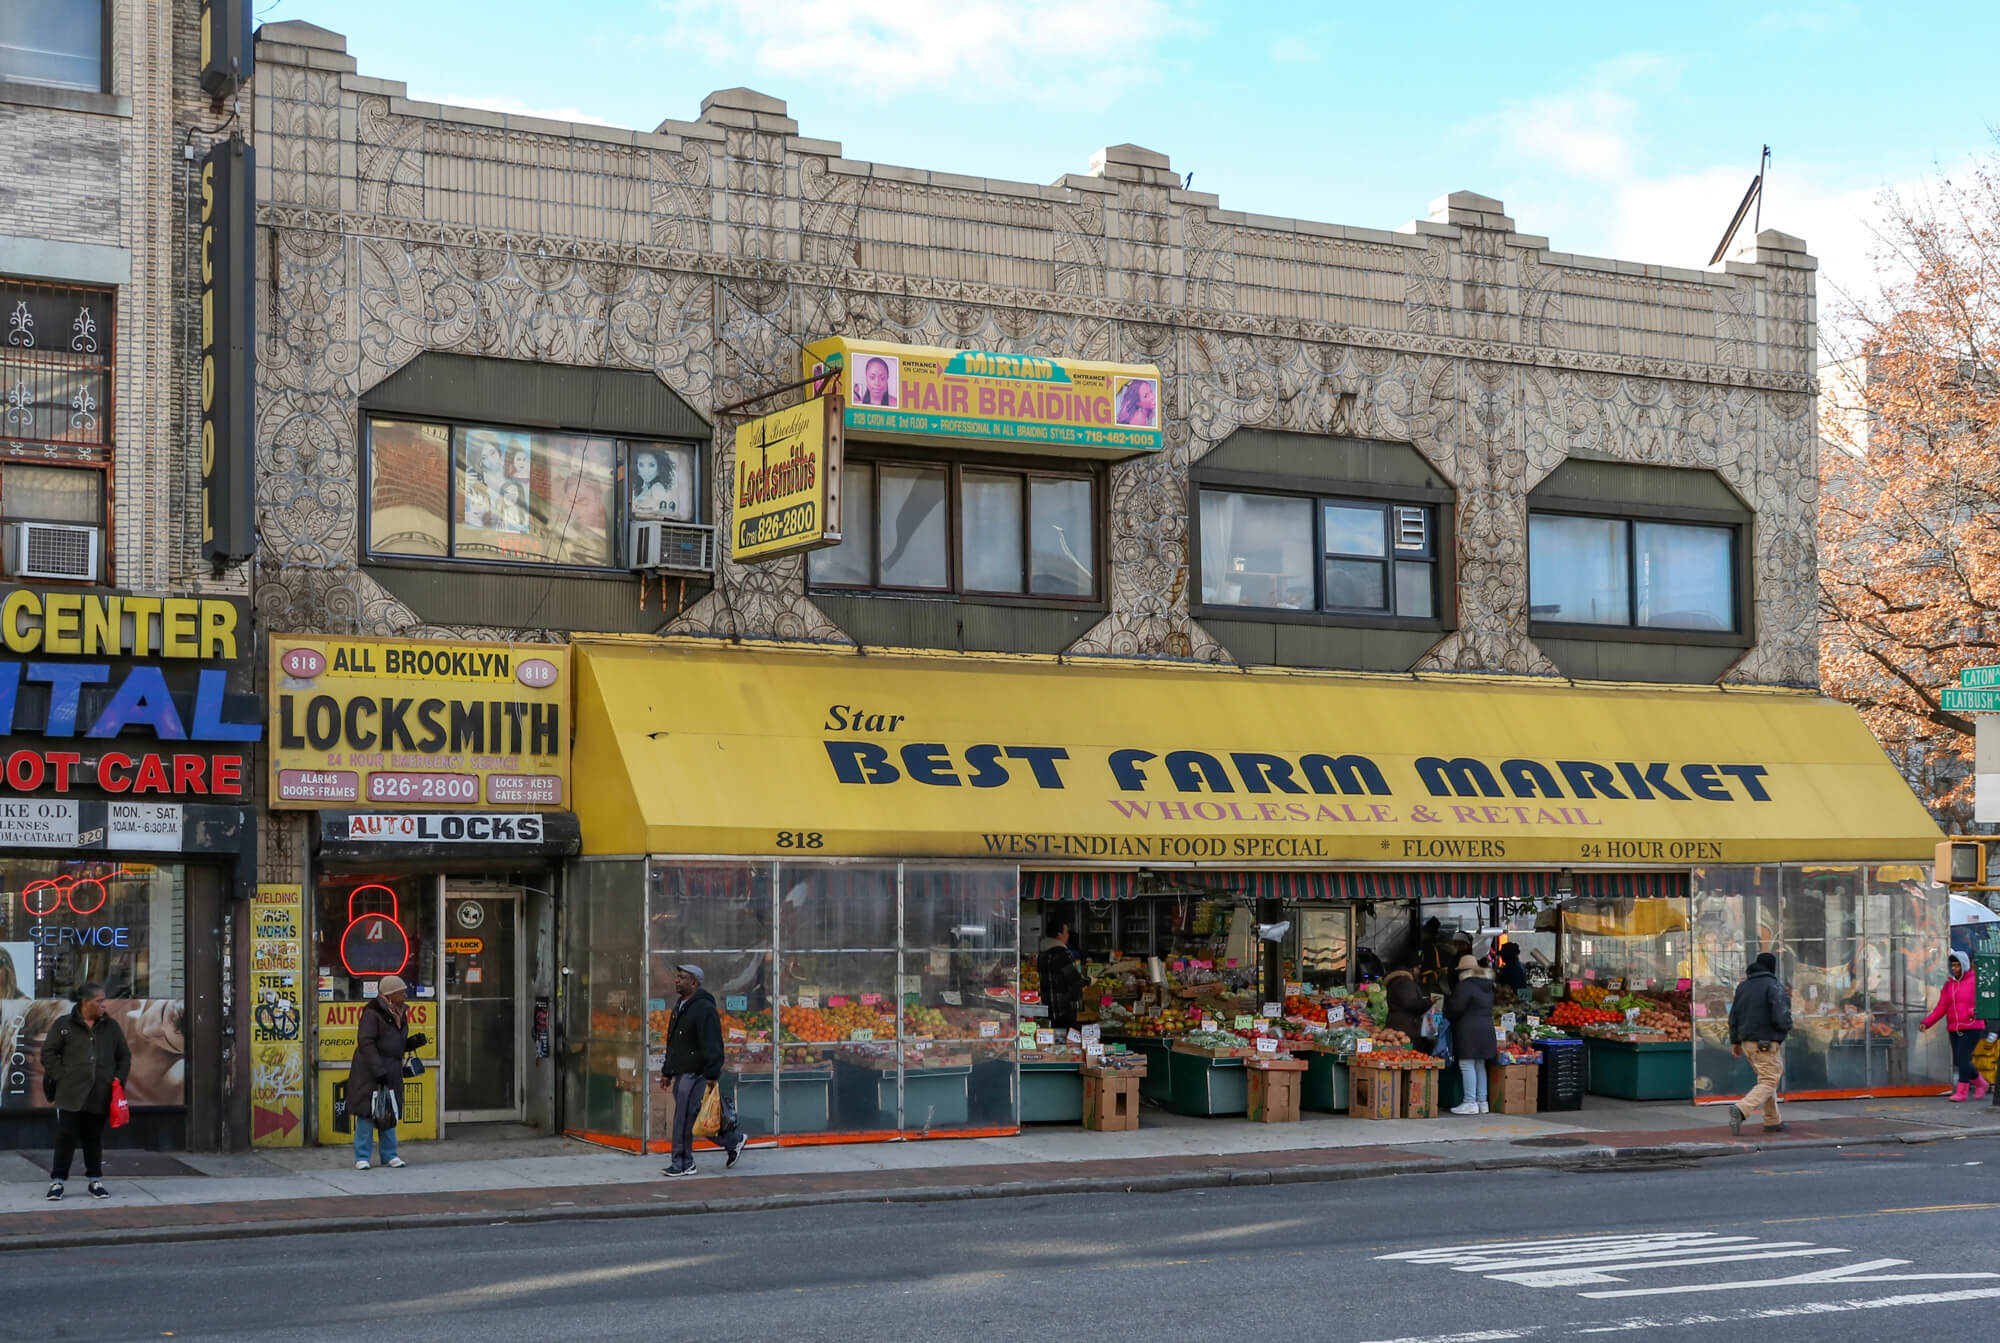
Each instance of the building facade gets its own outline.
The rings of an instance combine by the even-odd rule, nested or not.
[[[259,30],[254,108],[259,262],[256,620],[270,638],[273,784],[261,879],[302,888],[318,1137],[341,1140],[342,1030],[392,960],[441,1019],[443,1123],[514,1119],[642,1147],[663,1136],[657,1053],[672,964],[707,959],[729,1020],[740,1102],[780,1133],[939,1133],[1010,1127],[1025,960],[1046,920],[1098,909],[1104,955],[1169,958],[1204,892],[1296,925],[1292,943],[1231,953],[1269,991],[1311,962],[1351,977],[1400,951],[1432,908],[1474,932],[1504,918],[1531,934],[1545,900],[1710,897],[1711,938],[1657,954],[1646,976],[1702,982],[1821,902],[1779,904],[1809,860],[1846,864],[1865,899],[1902,890],[1935,832],[1849,712],[1816,699],[1814,264],[1800,240],[1775,231],[1713,273],[1573,256],[1518,230],[1499,201],[1460,191],[1395,231],[1256,216],[1184,187],[1166,155],[1123,144],[1047,186],[853,162],[750,89],[712,93],[695,118],[636,132],[410,102],[403,84],[360,72],[337,33],[290,21]],[[816,549],[760,559],[743,519],[811,460],[823,475]],[[787,451],[770,411],[818,412],[834,396],[819,454]],[[1865,1085],[1925,1085],[1934,1060],[1863,1060]],[[1740,1086],[1726,1058],[1705,1065],[1709,1095]]]
[[[203,184],[213,149],[241,127],[234,88],[247,71],[249,29],[240,6],[143,0],[58,1],[9,16],[0,52],[0,394],[0,606],[6,625],[0,716],[6,766],[0,830],[0,1048],[0,1145],[38,1147],[48,1143],[39,1043],[86,983],[102,985],[133,1048],[132,1123],[118,1141],[165,1148],[222,1149],[248,1142],[248,1059],[237,1047],[249,893],[255,878],[262,710],[255,696],[247,568],[205,544],[204,389],[204,277],[248,275],[204,242],[204,225],[219,222]],[[205,53],[231,52],[240,64],[221,79],[204,72]]]

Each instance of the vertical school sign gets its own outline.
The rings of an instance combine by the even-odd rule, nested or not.
[[[199,184],[200,214],[200,403],[201,537],[203,557],[220,563],[245,559],[255,552],[253,457],[254,407],[254,150],[241,136],[216,143],[201,161]]]

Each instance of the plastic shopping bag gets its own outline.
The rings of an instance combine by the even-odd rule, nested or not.
[[[697,1137],[713,1137],[721,1131],[720,1082],[712,1082],[706,1087],[700,1109],[693,1128],[693,1135]]]
[[[1972,1056],[1972,1062],[1976,1072],[1988,1082],[1992,1083],[1996,1081],[1996,1069],[2000,1067],[2000,1041],[1993,1034],[1989,1034],[1975,1046]]]
[[[124,1127],[130,1123],[130,1106],[122,1082],[114,1079],[112,1089],[109,1116],[109,1127],[115,1129]]]

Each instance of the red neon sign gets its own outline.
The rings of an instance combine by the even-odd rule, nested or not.
[[[400,973],[411,957],[410,938],[397,920],[397,895],[390,887],[378,883],[356,887],[349,896],[349,923],[339,939],[342,965],[351,976],[368,978]],[[355,907],[358,898],[368,892],[379,892],[388,898],[389,912],[372,911],[357,913]]]
[[[27,884],[22,893],[23,906],[33,917],[42,918],[55,913],[67,903],[73,912],[80,916],[87,916],[100,910],[108,899],[108,889],[103,881],[94,877],[58,877],[50,879],[38,879]],[[95,887],[96,901],[87,908],[78,902],[78,892],[87,887]]]

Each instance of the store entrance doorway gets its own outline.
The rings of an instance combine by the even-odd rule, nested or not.
[[[445,1122],[517,1122],[524,1117],[522,1070],[526,1038],[526,1021],[521,987],[525,975],[521,896],[518,890],[446,889],[442,922],[444,958],[442,1018]]]

